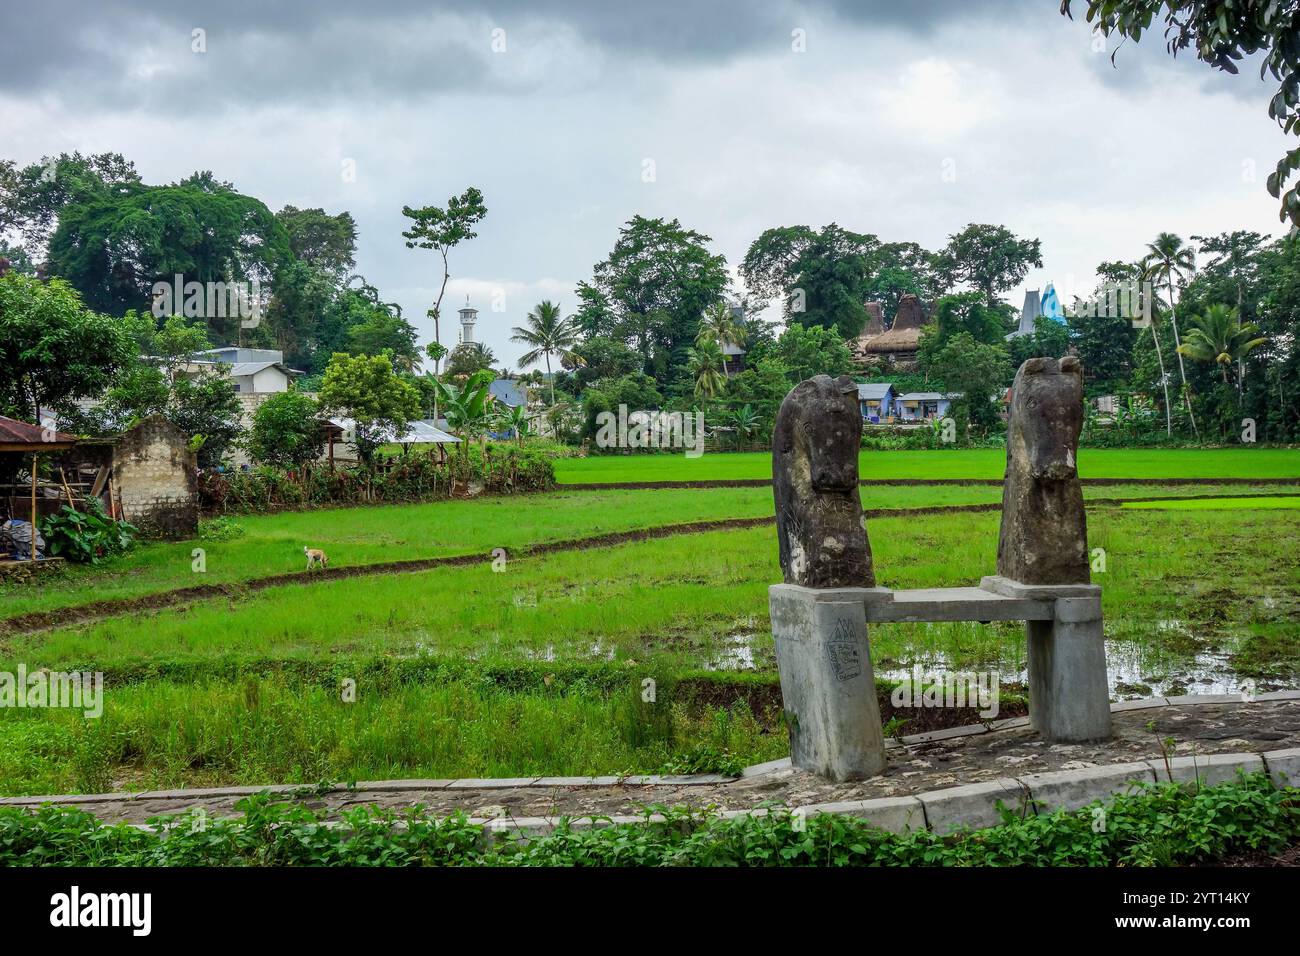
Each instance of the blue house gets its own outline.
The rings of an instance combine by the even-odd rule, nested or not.
[[[892,385],[888,383],[870,383],[868,384],[858,384],[858,401],[862,416],[866,422],[878,424],[894,414],[894,401],[896,397]]]
[[[497,378],[489,384],[489,392],[498,404],[510,410],[527,406],[526,394],[522,385],[514,380],[502,378]],[[495,440],[514,439],[514,428],[508,428],[503,431],[490,431],[488,436]]]
[[[898,410],[900,419],[904,421],[928,421],[946,416],[953,399],[959,397],[957,393],[912,392],[901,395],[896,399],[895,406]]]

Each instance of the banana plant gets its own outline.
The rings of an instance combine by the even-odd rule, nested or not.
[[[461,479],[467,481],[469,477],[469,446],[471,441],[481,439],[497,422],[497,414],[489,386],[496,376],[491,370],[483,370],[470,376],[463,386],[440,381],[434,382],[438,403],[450,429],[460,440],[459,456]]]

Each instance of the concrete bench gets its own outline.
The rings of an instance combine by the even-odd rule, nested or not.
[[[1093,585],[1024,585],[995,575],[982,579],[980,586],[895,590],[887,588],[812,588],[783,584],[770,587],[770,609],[784,704],[790,729],[793,765],[839,780],[858,779],[881,772],[885,765],[884,743],[868,637],[868,623],[1026,621],[1031,726],[1050,742],[1081,742],[1108,738],[1111,732],[1109,698],[1104,647],[1100,587]]]

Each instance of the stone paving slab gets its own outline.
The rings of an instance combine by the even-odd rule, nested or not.
[[[1300,692],[1287,692],[1249,702],[1185,703],[1139,710],[1119,705],[1113,706],[1114,739],[1100,744],[1047,744],[1032,728],[1010,721],[994,729],[939,740],[928,734],[907,738],[889,750],[886,772],[865,781],[835,783],[791,768],[787,758],[752,768],[738,779],[713,776],[670,777],[522,778],[495,781],[433,780],[378,781],[321,793],[316,786],[236,787],[70,796],[4,798],[0,803],[34,806],[46,802],[80,806],[108,821],[142,823],[153,817],[201,808],[212,817],[236,816],[235,803],[243,797],[268,788],[336,817],[344,809],[367,804],[401,810],[419,804],[436,813],[464,812],[479,819],[620,816],[642,819],[641,808],[651,804],[720,808],[746,812],[770,802],[814,812],[817,806],[904,800],[874,805],[885,822],[914,796],[935,809],[930,825],[943,824],[956,798],[941,804],[923,794],[983,784],[985,796],[1015,780],[1012,790],[1036,793],[1034,783],[1062,806],[1082,801],[1084,793],[1068,791],[1069,773],[1112,767],[1123,777],[1122,765],[1146,762],[1153,777],[1166,780],[1162,740],[1172,738],[1177,779],[1193,755],[1203,771],[1212,767],[1216,779],[1231,779],[1241,761],[1262,770],[1269,755],[1268,772],[1300,783]],[[998,823],[991,798],[976,806],[971,819]],[[1215,755],[1240,755],[1232,760],[1213,761]]]

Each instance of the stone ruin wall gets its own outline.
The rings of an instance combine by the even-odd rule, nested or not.
[[[198,520],[197,465],[184,434],[161,418],[153,417],[125,433],[115,445],[113,455],[114,477],[125,519],[138,527],[144,536],[159,538],[191,537],[196,533]]]

